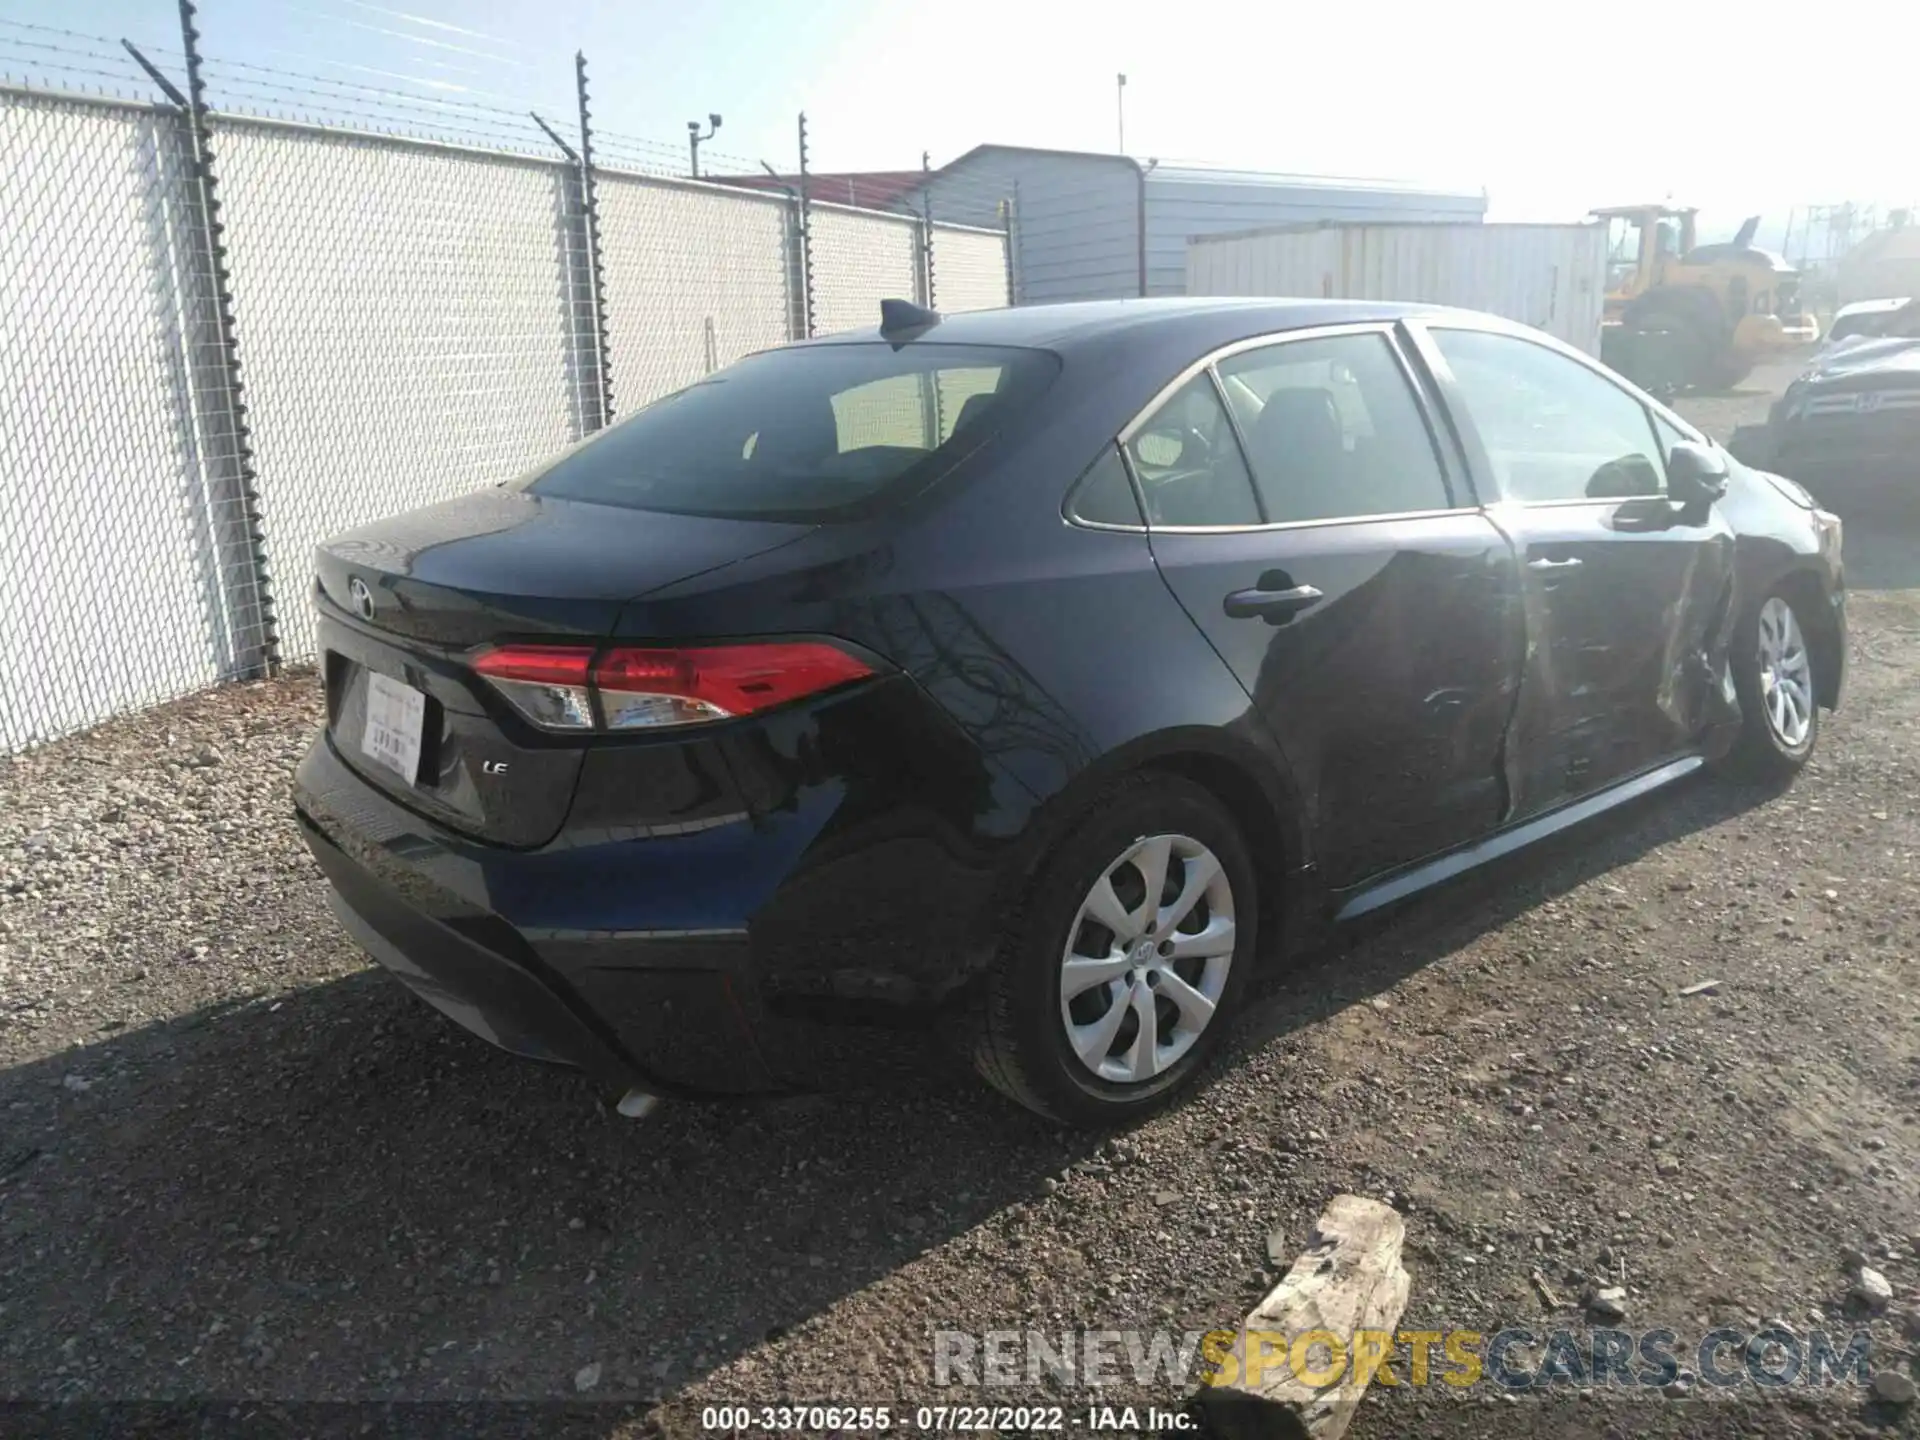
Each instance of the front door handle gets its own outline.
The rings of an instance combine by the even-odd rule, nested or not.
[[[1325,598],[1322,591],[1308,583],[1280,589],[1251,588],[1229,593],[1224,602],[1225,614],[1232,619],[1263,618],[1276,625]]]
[[[1537,558],[1527,562],[1527,568],[1538,571],[1550,571],[1565,570],[1581,566],[1584,562],[1576,556],[1557,560],[1545,558]]]

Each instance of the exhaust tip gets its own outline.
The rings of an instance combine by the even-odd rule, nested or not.
[[[616,1108],[621,1116],[635,1120],[644,1119],[655,1111],[661,1103],[661,1097],[650,1092],[635,1088],[627,1091],[618,1102]]]

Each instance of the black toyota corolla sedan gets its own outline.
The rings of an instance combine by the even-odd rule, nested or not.
[[[634,414],[522,480],[339,536],[316,554],[328,721],[297,773],[297,815],[345,926],[365,949],[442,1012],[512,1052],[582,1067],[640,1109],[651,1094],[813,1087],[898,1047],[951,1038],[1013,1099],[1071,1124],[1119,1122],[1181,1088],[1218,1044],[1255,971],[1352,918],[1712,764],[1782,781],[1805,762],[1846,672],[1840,524],[1790,481],[1740,465],[1682,419],[1580,353],[1501,320],[1401,303],[1171,300],[1078,304],[942,317],[890,302],[882,327],[752,356]]]

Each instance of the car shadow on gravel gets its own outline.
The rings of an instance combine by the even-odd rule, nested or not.
[[[670,1102],[645,1123],[619,1119],[583,1078],[508,1058],[460,1031],[375,970],[291,994],[222,1004],[0,1073],[0,1396],[118,1400],[207,1394],[414,1399],[644,1398],[673,1391],[1040,1189],[1042,1178],[1093,1147],[989,1097],[970,1077],[939,1067],[910,1091],[720,1103]]]
[[[241,998],[0,1073],[0,1395],[119,1401],[216,1395],[466,1402],[592,1399],[645,1403],[801,1325],[830,1326],[833,1304],[1041,1191],[1046,1178],[1094,1150],[1098,1137],[1066,1135],[999,1101],[951,1068],[888,1092],[722,1104],[671,1103],[641,1125],[614,1116],[583,1080],[497,1055],[372,970],[289,995]],[[1755,791],[1688,784],[1361,927],[1311,957],[1256,1005],[1232,1048],[1242,1054],[1373,994],[1526,909],[1678,836],[1721,822],[1767,797]],[[926,1336],[846,1337],[846,1344],[890,1344],[923,1356]],[[603,1410],[609,1428],[632,1418],[616,1403]],[[467,1434],[491,1428],[469,1410]]]
[[[1888,591],[1920,588],[1920,519],[1910,498],[1900,503],[1840,503],[1833,505],[1844,524],[1843,546],[1848,586],[1855,591]]]
[[[1236,1053],[1245,1053],[1377,995],[1484,934],[1500,930],[1522,914],[1633,862],[1648,852],[1746,814],[1778,795],[1780,790],[1696,775],[1538,844],[1338,930],[1333,937],[1269,979],[1237,1036]],[[1499,1004],[1498,992],[1488,993],[1489,1009]]]

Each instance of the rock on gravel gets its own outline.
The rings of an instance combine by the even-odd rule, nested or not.
[[[1626,1317],[1626,1291],[1620,1287],[1606,1287],[1595,1290],[1586,1301],[1586,1309],[1591,1317],[1609,1323],[1620,1321]]]
[[[1874,1376],[1873,1391],[1878,1399],[1897,1406],[1905,1406],[1914,1402],[1917,1393],[1915,1381],[1907,1375],[1895,1370],[1888,1369],[1879,1372]]]
[[[1885,1310],[1893,1298],[1893,1288],[1887,1277],[1871,1267],[1861,1267],[1849,1291],[1850,1297],[1871,1313],[1877,1314]]]

